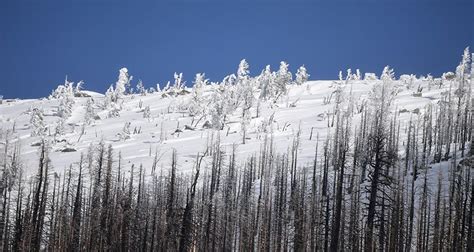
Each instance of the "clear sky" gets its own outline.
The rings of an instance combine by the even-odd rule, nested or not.
[[[183,72],[186,82],[191,84],[196,72],[203,72],[213,81],[220,81],[225,76],[236,71],[239,61],[245,57],[249,63],[251,74],[256,75],[269,63],[276,70],[281,60],[288,61],[292,73],[303,63],[311,75],[310,79],[336,79],[340,70],[360,68],[362,72],[375,72],[379,75],[385,65],[393,66],[397,75],[407,73],[440,75],[447,71],[453,71],[460,60],[464,47],[473,45],[474,11],[472,0],[302,0],[258,0],[254,1],[238,0],[174,0],[136,1],[100,0],[44,1],[2,0],[0,10],[0,95],[7,97],[33,98],[46,96],[68,75],[71,81],[84,80],[86,89],[104,92],[110,84],[115,83],[120,68],[126,66],[135,80],[142,79],[146,87],[172,80],[174,72]]]

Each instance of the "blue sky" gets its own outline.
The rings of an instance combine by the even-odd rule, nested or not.
[[[72,81],[84,80],[86,89],[104,92],[110,84],[115,83],[120,68],[126,66],[135,80],[141,79],[147,87],[171,80],[174,72],[183,72],[185,80],[190,84],[197,72],[205,72],[207,77],[214,81],[220,81],[225,76],[236,71],[239,61],[245,57],[249,63],[252,76],[259,73],[269,63],[276,70],[281,60],[288,61],[293,72],[303,63],[311,75],[310,79],[336,79],[339,71],[349,68],[380,74],[385,65],[393,66],[397,75],[407,73],[440,75],[444,72],[453,70],[460,60],[463,49],[469,45],[473,46],[474,10],[471,0],[391,0],[279,1],[275,0],[239,1],[188,0],[150,1],[75,0],[71,1],[3,0],[0,12],[0,95],[7,97],[33,98],[46,96],[68,75]]]

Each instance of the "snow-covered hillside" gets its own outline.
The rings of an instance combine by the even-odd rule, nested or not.
[[[344,93],[347,104],[351,103],[355,110],[359,110],[368,101],[369,93],[379,80],[359,81],[309,81],[301,85],[288,85],[288,95],[275,103],[262,101],[260,105],[258,118],[256,106],[252,109],[245,144],[243,142],[240,111],[235,111],[229,118],[224,128],[218,131],[204,127],[204,120],[195,125],[198,119],[191,116],[182,108],[192,100],[192,89],[186,89],[191,93],[174,97],[164,97],[158,92],[144,95],[134,94],[125,96],[121,102],[120,116],[108,118],[108,110],[101,110],[105,97],[99,94],[90,93],[93,97],[75,97],[71,115],[64,122],[64,133],[55,135],[55,129],[61,118],[57,113],[59,104],[58,99],[15,100],[4,102],[0,107],[0,121],[2,130],[14,129],[9,137],[14,141],[21,141],[21,158],[27,174],[33,174],[36,170],[38,159],[38,144],[43,136],[32,136],[33,126],[30,122],[32,109],[37,108],[43,111],[46,134],[52,140],[50,158],[55,171],[60,173],[74,161],[78,161],[81,153],[85,153],[90,145],[104,141],[107,145],[111,144],[116,151],[121,153],[125,163],[143,164],[145,168],[151,167],[156,151],[160,156],[159,166],[169,166],[172,148],[176,149],[179,157],[178,162],[179,171],[187,171],[192,166],[196,155],[205,151],[213,134],[219,134],[222,143],[229,152],[233,144],[238,144],[237,153],[242,160],[258,151],[266,134],[273,134],[275,143],[279,152],[287,152],[291,142],[300,130],[301,150],[299,158],[302,163],[308,162],[314,158],[314,151],[319,135],[320,147],[331,132],[331,126],[334,122],[334,114],[336,90],[340,88]],[[398,114],[403,135],[410,119],[416,120],[422,116],[428,104],[437,104],[453,83],[449,81],[439,86],[428,81],[416,80],[409,89],[403,81],[396,81],[395,85],[399,87],[393,107]],[[93,106],[98,115],[89,125],[85,123],[86,109],[88,100],[93,100]],[[144,118],[144,110],[148,105],[150,110],[150,118]],[[205,92],[210,92],[219,87],[210,85],[205,87]],[[355,114],[352,125],[358,125],[360,114]],[[128,123],[129,138],[121,137]],[[71,152],[62,152],[68,148]]]
[[[6,230],[0,237],[11,237],[10,247],[58,250],[170,251],[373,251],[377,249],[393,251],[445,251],[457,246],[468,252],[472,247],[474,181],[471,176],[474,165],[472,91],[474,71],[467,48],[455,73],[449,72],[439,78],[404,75],[396,78],[393,70],[386,66],[381,75],[353,73],[349,70],[337,80],[310,81],[304,67],[299,68],[294,79],[284,61],[275,73],[268,66],[258,76],[250,77],[248,63],[242,59],[236,74],[228,76],[221,83],[211,83],[198,73],[191,87],[186,87],[181,74],[175,74],[175,84],[147,89],[139,81],[135,93],[130,87],[131,77],[126,68],[120,69],[117,82],[103,94],[81,90],[82,81],[75,85],[67,80],[47,98],[27,100],[5,100],[0,105],[0,164],[3,169],[0,185],[0,198],[4,211],[0,211],[0,222],[15,223],[15,231]]]

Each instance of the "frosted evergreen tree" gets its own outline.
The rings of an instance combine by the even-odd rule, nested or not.
[[[424,81],[428,83],[428,90],[432,90],[431,89],[434,84],[434,77],[430,74],[428,74],[424,80]]]
[[[473,130],[468,130],[472,126],[469,126],[469,114],[472,114],[471,98],[472,86],[471,88],[472,83],[469,83],[470,79],[469,75],[471,70],[471,57],[468,46],[464,51],[461,61],[459,65],[456,69],[456,77],[457,87],[454,92],[454,94],[456,97],[455,101],[456,111],[455,121],[454,127],[455,131],[453,140],[456,142],[461,142],[460,146],[462,151],[461,156],[464,156],[466,142],[469,142],[469,138],[468,138],[466,133],[459,133],[462,132],[468,132]]]
[[[126,122],[124,125],[124,126],[121,133],[119,133],[119,136],[121,140],[125,140],[130,139],[131,131],[130,133],[130,129],[131,123],[130,122]]]
[[[58,85],[56,89],[52,91],[51,95],[48,97],[51,99],[60,99],[65,98],[72,99],[74,96],[75,90],[79,90],[83,82],[81,80],[77,85],[75,89],[74,86],[74,82],[70,82],[67,78],[67,75],[64,81],[64,84],[60,85]]]
[[[111,103],[115,102],[116,100],[116,95],[113,86],[111,85],[107,90],[105,94],[104,104],[104,108],[106,108],[110,107]]]
[[[194,88],[199,92],[202,93],[202,88],[207,85],[208,85],[209,80],[205,78],[205,74],[203,73],[197,73],[195,77],[195,79],[193,87]]]
[[[213,128],[219,130],[223,129],[225,125],[227,117],[233,114],[237,108],[238,104],[238,100],[233,89],[231,85],[230,87],[217,90],[212,95],[206,110],[206,114]]]
[[[143,118],[147,118],[147,119],[151,118],[151,115],[150,106],[147,105],[144,109],[143,114]]]
[[[183,82],[183,73],[179,73],[178,75],[175,71],[174,76],[174,80],[175,80],[173,88],[174,88],[175,92],[179,92],[180,91],[184,88],[185,82]]]
[[[146,96],[147,92],[147,91],[144,86],[142,80],[139,80],[136,86],[136,90],[138,93],[139,94],[142,96]]]
[[[221,96],[222,102],[223,103],[224,115],[229,115],[233,114],[238,107],[239,105],[239,99],[238,90],[237,92],[235,88],[231,88],[227,89],[224,89]]]
[[[43,136],[45,133],[46,127],[45,127],[43,111],[38,108],[33,108],[31,112],[30,120],[30,124],[33,130],[31,133],[31,136]]]
[[[85,122],[88,125],[90,125],[93,121],[96,116],[95,110],[93,104],[94,106],[93,100],[90,98],[89,98],[86,103],[85,114],[84,116]]]
[[[353,80],[354,78],[352,72],[352,71],[350,68],[348,69],[347,70],[346,82],[349,80]]]
[[[469,69],[471,61],[471,56],[469,47],[466,47],[463,53],[463,55],[462,59],[461,64],[465,70],[465,73],[468,74],[469,74]]]
[[[63,85],[58,85],[58,86],[52,93],[49,97],[51,99],[59,99],[59,105],[57,109],[57,115],[65,119],[70,116],[74,102],[74,98],[76,90],[80,90],[80,86],[81,86],[83,82],[81,81],[78,83],[76,87],[74,87],[74,82],[72,82],[68,81],[67,76],[66,77]]]
[[[380,79],[385,82],[387,81],[391,81],[395,80],[395,74],[393,70],[389,66],[385,66],[384,68]]]
[[[120,117],[120,113],[121,109],[120,105],[119,105],[114,102],[112,102],[110,107],[109,110],[108,114],[108,118],[111,118]]]
[[[62,118],[60,118],[57,122],[55,128],[55,137],[60,136],[65,134],[65,120]]]
[[[121,93],[117,91],[117,89],[114,90],[112,84],[106,92],[104,102],[104,109],[109,109],[107,117],[109,118],[118,117],[120,116],[121,106],[117,104],[119,96],[120,98],[121,96],[117,94]],[[123,97],[123,92],[122,95]]]
[[[260,91],[260,99],[268,99],[268,98],[273,96],[275,91],[274,90],[274,74],[271,72],[270,65],[267,65],[260,75],[257,78],[257,82],[259,83]]]
[[[460,63],[456,69],[456,78],[459,84],[457,89],[456,92],[458,96],[462,96],[465,92],[465,86],[466,86],[469,79],[470,64],[471,60],[469,51],[469,47],[467,47],[464,51],[461,62]]]
[[[62,98],[61,97],[60,102],[58,107],[57,114],[58,116],[64,119],[66,119],[71,115],[74,102],[74,100],[73,99],[69,99],[66,97]]]
[[[362,79],[360,70],[358,69],[356,69],[355,81],[356,80],[361,80]]]
[[[307,72],[306,67],[305,69],[304,64],[302,67],[301,65],[297,71],[296,75],[296,79],[295,80],[297,85],[301,85],[307,81],[308,81],[309,75]]]
[[[236,93],[238,94],[237,99],[237,103],[241,103],[244,110],[248,110],[252,107],[254,99],[254,92],[253,87],[255,86],[252,79],[249,76],[249,69],[248,71],[249,66],[245,59],[244,59],[240,62],[239,67],[237,73],[237,89]]]
[[[162,90],[164,92],[168,92],[170,89],[171,84],[169,80]]]
[[[249,125],[251,121],[251,119],[250,110],[247,110],[243,109],[243,111],[241,119],[241,128],[242,140],[242,144],[245,144],[247,138]]]
[[[287,90],[287,85],[291,84],[292,80],[292,75],[288,68],[289,66],[286,62],[282,61],[281,60],[279,69],[277,73],[276,72],[276,77],[275,82],[277,94],[278,96],[286,94]]]
[[[214,92],[211,98],[211,101],[208,115],[209,115],[211,124],[214,129],[220,130],[223,128],[225,121],[225,111],[224,113],[225,105],[225,101],[223,98],[223,94],[219,92]]]
[[[234,74],[229,74],[231,75],[226,76],[221,83],[221,85],[226,86],[231,86],[236,84],[237,80],[237,76]]]
[[[226,88],[227,93],[224,93],[228,96],[224,98],[227,100],[225,102],[228,108],[234,105],[240,105],[242,112],[242,116],[246,116],[246,114],[250,113],[250,109],[252,106],[255,98],[253,93],[254,93],[253,88],[254,84],[249,75],[249,65],[245,59],[242,59],[238,66],[237,75],[236,96],[233,97],[232,88]]]
[[[196,75],[191,95],[191,101],[189,105],[189,113],[192,115],[199,115],[204,113],[205,106],[204,102],[203,91],[204,86],[208,85],[208,79],[205,79],[205,74],[198,73]]]
[[[74,95],[77,96],[75,95],[80,94],[81,91],[84,84],[84,80],[83,82],[82,80],[78,82],[74,88]]]
[[[237,101],[240,105],[242,113],[241,116],[241,126],[243,138],[243,144],[245,141],[247,130],[247,126],[249,122],[251,117],[251,113],[250,109],[251,109],[254,103],[255,98],[254,93],[254,85],[255,87],[254,81],[249,76],[249,66],[245,59],[240,62],[237,74],[237,83],[238,81],[237,90],[237,95],[238,93]]]
[[[412,74],[408,75],[406,74],[404,74],[400,76],[399,80],[403,82],[405,84],[407,89],[411,89],[413,85],[416,80],[416,76]]]
[[[118,79],[116,83],[115,90],[115,98],[118,99],[122,98],[126,93],[130,85],[130,83],[133,78],[132,76],[129,76],[128,69],[124,67],[119,70],[119,75]]]
[[[156,92],[159,93],[162,91],[159,83],[157,83],[156,86]]]
[[[249,69],[249,65],[245,59],[242,59],[240,63],[239,64],[237,72],[237,80],[239,83],[240,84],[241,82],[249,79],[249,73],[250,73]]]
[[[243,109],[248,110],[253,106],[255,98],[254,93],[253,85],[251,80],[248,80],[241,83],[237,88],[238,98],[238,102],[242,105]]]

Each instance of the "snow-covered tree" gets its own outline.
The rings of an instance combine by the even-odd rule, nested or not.
[[[75,89],[74,87],[74,92],[75,96],[76,96],[81,93],[82,88],[84,84],[84,81],[80,80],[82,81],[80,81],[77,83]]]
[[[143,118],[151,118],[151,114],[150,107],[148,104],[144,109],[143,114]]]
[[[360,70],[358,69],[356,69],[356,73],[355,78],[357,80],[361,80],[362,79]]]
[[[154,90],[158,93],[160,93],[162,91],[159,83],[157,83],[156,86],[156,90]]]
[[[405,74],[404,74],[400,76],[399,80],[403,82],[406,86],[407,89],[411,89],[413,85],[416,80],[416,75],[410,74],[411,75]]]
[[[461,62],[460,63],[456,69],[456,77],[459,84],[459,89],[463,89],[466,84],[469,80],[470,69],[471,65],[471,60],[470,56],[469,47],[467,47],[464,51]]]
[[[213,93],[211,97],[211,101],[209,109],[208,114],[210,118],[210,122],[213,128],[218,130],[222,129],[225,123],[225,106],[226,106],[223,93],[222,93],[218,91]]]
[[[231,108],[236,109],[239,105],[242,111],[242,117],[249,113],[255,99],[254,94],[254,84],[253,80],[249,77],[249,65],[245,59],[242,59],[238,66],[236,84],[234,91],[234,87],[230,86],[223,89],[227,92],[223,92],[222,95],[227,97],[220,97],[221,101],[220,107],[222,108],[224,114],[225,112],[225,108],[229,109]]]
[[[197,73],[195,77],[195,79],[191,95],[191,101],[189,105],[188,110],[191,115],[198,115],[203,114],[206,106],[203,95],[203,90],[204,86],[208,85],[208,79],[205,79],[205,74],[203,73]]]
[[[185,82],[183,82],[183,73],[179,73],[179,74],[175,72],[174,75],[174,79],[175,81],[173,87],[175,91],[176,92],[177,92],[183,89],[185,84]]]
[[[125,140],[130,139],[131,132],[130,131],[131,122],[126,122],[124,125],[124,126],[121,132],[118,134],[121,140]]]
[[[226,86],[231,86],[236,84],[237,80],[237,76],[235,74],[231,74],[227,76],[226,76],[221,83],[221,85]]]
[[[257,82],[259,83],[260,93],[260,99],[267,99],[273,96],[275,91],[274,88],[274,73],[271,72],[270,65],[267,65],[260,75],[257,78]]]
[[[74,82],[72,82],[68,81],[67,76],[66,77],[63,85],[58,85],[58,86],[52,93],[49,97],[51,99],[59,99],[59,105],[57,109],[57,115],[65,119],[71,115],[73,104],[75,103],[74,99],[75,93],[79,91],[83,82],[81,81],[78,83],[76,87],[74,87]]]
[[[96,115],[94,107],[94,103],[92,99],[90,98],[89,98],[86,103],[85,114],[84,116],[85,122],[88,125],[90,125],[93,121],[96,116]]]
[[[242,59],[239,65],[237,72],[237,81],[240,82],[244,81],[245,80],[249,79],[249,65],[245,59]]]
[[[111,103],[111,105],[109,109],[108,116],[108,118],[111,118],[120,117],[121,106],[114,102],[115,103]]]
[[[243,59],[239,65],[239,68],[237,73],[238,79],[237,91],[236,92],[238,95],[237,99],[240,106],[242,112],[241,117],[241,124],[243,139],[243,143],[245,143],[246,134],[247,130],[247,126],[249,122],[251,117],[251,113],[250,108],[251,110],[255,100],[254,91],[255,93],[254,86],[255,88],[254,79],[249,78],[248,63]]]
[[[342,71],[339,71],[339,79],[341,82],[341,83],[343,82],[347,84],[349,80],[350,81],[355,80],[360,80],[361,78],[360,74],[360,70],[358,69],[357,68],[356,73],[353,73],[351,68],[347,69],[346,72],[347,73],[346,77],[343,76]]]
[[[105,94],[104,102],[103,107],[106,108],[110,107],[112,103],[116,101],[116,98],[115,91],[112,85],[110,85],[110,86],[107,90]]]
[[[208,85],[209,81],[209,80],[205,78],[205,74],[203,73],[197,73],[195,77],[195,79],[193,87],[198,92],[202,93],[202,88],[207,85]]]
[[[122,97],[123,95],[124,94],[120,95],[118,94],[122,92],[118,92],[116,88],[115,90],[112,85],[111,85],[106,92],[105,95],[103,108],[107,110],[108,108],[108,113],[107,117],[109,118],[118,117],[120,116],[120,112],[122,108],[118,102],[119,97]],[[122,85],[117,85],[120,86]]]
[[[164,92],[168,92],[170,90],[171,86],[171,84],[169,80],[162,90]]]
[[[253,106],[255,98],[254,94],[254,90],[253,86],[252,81],[248,80],[241,83],[237,88],[238,97],[238,101],[242,106],[243,109],[248,110]]]
[[[371,98],[371,102],[373,106],[374,110],[385,110],[381,112],[387,115],[392,111],[387,110],[389,109],[394,99],[397,92],[393,82],[394,78],[394,71],[388,66],[386,66],[383,71],[381,77],[382,83],[380,84],[374,85],[369,95]]]
[[[431,89],[434,84],[434,77],[430,74],[429,74],[422,80],[426,82],[427,82],[428,90],[432,90]]]
[[[276,91],[278,96],[281,95],[286,94],[287,90],[287,85],[291,84],[292,80],[292,75],[288,68],[289,66],[286,62],[282,61],[281,60],[279,69],[275,77],[275,83]]]
[[[119,70],[119,75],[118,79],[116,83],[115,89],[115,93],[116,99],[119,99],[123,97],[126,93],[130,85],[130,83],[133,78],[133,76],[129,76],[128,69],[124,67]]]
[[[64,119],[66,119],[71,115],[74,102],[74,100],[72,99],[65,98],[61,98],[60,101],[58,108],[57,113],[58,116]]]
[[[69,81],[66,76],[65,81],[64,79],[64,84],[60,85],[58,85],[56,89],[52,91],[51,96],[50,94],[49,99],[60,99],[64,98],[71,99],[76,95],[74,94],[80,92],[80,90],[83,84],[83,81],[79,81],[75,87],[74,86],[74,82]]]
[[[33,108],[31,112],[30,119],[30,125],[33,129],[31,133],[31,136],[43,136],[45,133],[46,127],[45,125],[43,112],[41,109],[37,108]]]
[[[346,81],[349,80],[353,80],[354,78],[352,72],[353,71],[349,68],[348,70],[347,68],[347,72]]]
[[[296,74],[296,78],[295,80],[297,85],[301,85],[307,81],[309,77],[309,74],[308,74],[306,69],[304,65],[299,67]]]
[[[144,86],[142,80],[139,80],[136,86],[136,90],[138,93],[139,94],[143,96],[145,96],[147,93],[147,91]]]
[[[208,120],[214,129],[221,130],[225,125],[227,117],[233,114],[237,108],[238,104],[238,100],[234,86],[223,86],[227,88],[221,88],[216,90],[211,96],[209,100],[209,105],[207,106],[206,115],[208,116]]]
[[[241,118],[241,128],[242,140],[242,144],[245,144],[247,138],[249,125],[251,120],[250,110],[247,110],[243,109],[243,112]]]
[[[389,66],[385,66],[384,68],[380,79],[383,81],[391,81],[395,80],[395,75],[393,69],[392,70]]]
[[[65,134],[65,120],[62,118],[60,118],[57,122],[55,128],[55,133],[54,135],[55,137],[60,136]]]

